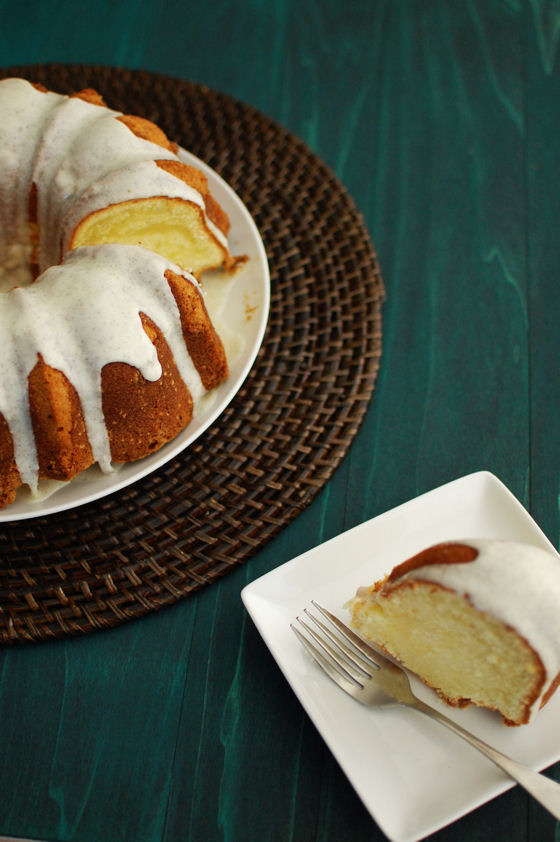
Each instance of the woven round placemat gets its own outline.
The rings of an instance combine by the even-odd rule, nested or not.
[[[330,477],[346,453],[360,425],[374,389],[380,359],[383,288],[377,258],[364,223],[353,202],[331,171],[297,138],[247,104],[199,85],[151,73],[93,66],[40,65],[0,70],[0,77],[19,75],[66,94],[90,86],[100,91],[110,107],[149,118],[162,126],[167,134],[218,171],[241,197],[258,225],[268,256],[271,274],[271,312],[263,345],[247,381],[217,422],[185,452],[152,475],[100,501],[47,517],[5,524],[0,530],[0,643],[48,639],[110,627],[165,606],[209,584],[250,557],[304,509]]]

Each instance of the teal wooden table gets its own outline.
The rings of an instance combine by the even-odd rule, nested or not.
[[[366,417],[344,461],[310,506],[245,565],[176,605],[111,630],[64,640],[0,648],[0,835],[70,842],[215,842],[380,840],[384,838],[320,739],[245,612],[239,596],[244,586],[287,560],[361,522],[452,479],[482,469],[494,472],[525,505],[556,547],[559,539],[560,424],[559,239],[555,233],[560,211],[560,62],[557,56],[560,10],[557,0],[415,0],[219,1],[209,4],[147,0],[101,0],[94,5],[72,0],[18,4],[0,0],[1,66],[50,62],[99,64],[156,71],[206,85],[252,105],[304,140],[344,183],[363,214],[378,252],[386,288],[383,358],[377,387]],[[552,842],[560,837],[556,823],[517,787],[434,835],[436,842],[501,839],[511,842]]]

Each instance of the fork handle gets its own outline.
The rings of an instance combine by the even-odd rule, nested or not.
[[[508,757],[464,729],[455,722],[420,700],[416,698],[413,707],[439,722],[461,737],[482,753],[526,790],[558,820],[560,820],[560,784],[544,775],[529,768]]]

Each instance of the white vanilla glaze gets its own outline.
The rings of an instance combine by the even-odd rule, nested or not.
[[[15,242],[25,245],[29,239],[28,219],[29,211],[29,195],[33,165],[40,138],[55,108],[64,101],[64,97],[54,93],[42,93],[23,79],[7,79],[0,82],[0,112],[2,116],[0,123],[0,253],[2,260],[10,243]]]
[[[109,362],[121,361],[136,367],[147,380],[154,381],[160,377],[161,369],[156,350],[143,329],[139,313],[147,315],[163,332],[181,376],[188,388],[196,406],[205,392],[198,373],[186,349],[177,305],[164,274],[166,268],[184,276],[200,291],[197,281],[183,270],[160,256],[139,247],[108,244],[76,249],[68,253],[61,265],[51,267],[30,287],[13,289],[0,296],[0,331],[3,359],[0,368],[0,412],[6,419],[13,437],[16,462],[22,481],[35,490],[37,483],[37,456],[29,412],[28,377],[40,354],[46,364],[63,372],[76,389],[82,405],[88,436],[95,459],[104,471],[111,471],[111,455],[102,409],[101,370]]]
[[[452,542],[471,546],[479,552],[473,562],[425,565],[414,569],[390,583],[388,587],[406,580],[418,580],[434,582],[468,597],[474,607],[499,619],[522,635],[540,657],[547,675],[541,695],[533,707],[534,711],[538,709],[542,697],[560,670],[560,557],[537,547],[519,543],[497,540],[469,539]]]

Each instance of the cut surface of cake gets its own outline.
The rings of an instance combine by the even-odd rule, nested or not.
[[[0,427],[0,508],[10,504],[22,483],[35,490],[40,479],[68,480],[95,462],[107,472],[113,463],[137,460],[165,445],[189,424],[204,395],[228,377],[228,365],[223,345],[206,310],[200,279],[205,270],[234,271],[246,258],[232,256],[228,246],[229,218],[210,192],[205,173],[181,160],[178,148],[155,123],[108,108],[98,93],[88,89],[72,96],[55,93],[22,79],[0,80]]]
[[[473,704],[499,711],[507,725],[526,724],[550,698],[560,682],[560,559],[553,553],[528,545],[498,540],[470,539],[439,544],[428,548],[394,568],[388,576],[368,587],[361,587],[347,606],[351,612],[353,626],[359,633],[395,658],[437,692],[448,704],[459,706]]]

